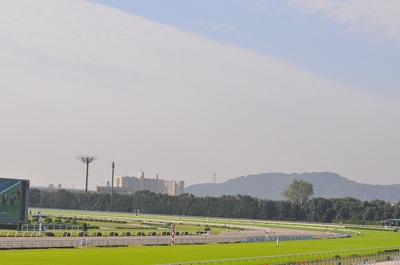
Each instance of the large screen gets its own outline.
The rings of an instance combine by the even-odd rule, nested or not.
[[[27,206],[28,197],[29,181],[27,180],[12,179],[0,178],[0,223],[9,223],[28,222],[28,204]]]

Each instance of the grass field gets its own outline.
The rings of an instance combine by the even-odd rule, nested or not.
[[[116,264],[120,265],[125,264],[161,264],[196,261],[215,260],[269,256],[285,255],[290,254],[296,255],[294,259],[299,261],[310,256],[306,255],[301,256],[302,253],[314,253],[319,252],[336,251],[326,254],[313,254],[312,259],[318,258],[321,259],[332,258],[336,255],[341,256],[360,255],[374,253],[378,251],[372,248],[388,246],[398,248],[400,243],[400,233],[395,233],[388,231],[360,230],[360,236],[348,238],[311,240],[301,241],[281,241],[278,248],[275,242],[249,243],[225,244],[191,245],[159,246],[143,246],[108,248],[61,249],[17,250],[0,250],[0,260],[1,264],[16,264],[20,265],[29,264],[85,264],[89,265],[94,264],[98,265],[103,264]],[[276,259],[271,259],[268,264],[290,262],[294,257],[280,258]],[[371,250],[357,251],[355,249],[369,249]]]
[[[28,264],[108,264],[158,264],[173,263],[189,261],[200,261],[252,257],[307,253],[316,252],[347,250],[385,246],[395,246],[399,244],[399,235],[397,233],[369,231],[368,236],[360,236],[351,238],[311,240],[303,241],[281,241],[278,248],[274,242],[252,243],[226,244],[190,245],[160,246],[152,246],[105,248],[63,249],[23,250],[8,250],[0,251],[0,256],[1,264],[17,264],[21,265]],[[326,257],[322,254],[318,258],[331,258],[335,255],[330,254]],[[353,251],[346,254],[351,255]],[[367,249],[364,254],[368,254]]]

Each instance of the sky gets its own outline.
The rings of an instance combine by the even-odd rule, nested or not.
[[[111,180],[111,162],[116,161],[115,174],[134,176],[142,169],[148,178],[184,180],[187,185],[212,182],[214,174],[218,182],[246,175],[273,172],[293,173],[329,171],[360,183],[381,184],[398,184],[398,159],[400,124],[400,95],[397,70],[400,66],[400,4],[397,0],[387,1],[334,0],[318,1],[305,0],[293,1],[240,0],[168,1],[46,0],[0,1],[0,96],[1,130],[0,177],[29,179],[33,186],[61,185],[65,187],[85,188],[85,165],[75,157],[88,154],[99,157],[89,167],[89,190]]]
[[[400,92],[397,85],[398,78],[396,71],[399,67],[400,27],[398,23],[397,13],[400,9],[399,1],[332,1],[316,1],[244,0],[169,1],[166,5],[163,0],[141,1],[118,0],[114,1],[104,0],[95,0],[94,2],[118,8],[134,14],[188,31],[229,44],[243,47],[260,53],[278,57],[341,83],[347,84],[385,96],[400,98]]]

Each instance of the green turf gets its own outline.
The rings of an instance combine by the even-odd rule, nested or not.
[[[0,264],[84,264],[90,265],[113,264],[117,265],[128,264],[159,264],[211,260],[217,260],[241,258],[274,256],[291,254],[294,256],[288,257],[270,258],[268,264],[282,263],[294,260],[331,258],[336,255],[343,256],[358,255],[376,253],[376,249],[369,251],[357,251],[353,249],[361,249],[388,246],[398,246],[400,242],[400,234],[387,231],[368,230],[360,230],[360,236],[350,238],[297,241],[281,241],[278,248],[275,242],[251,243],[223,244],[193,245],[158,246],[141,246],[109,248],[61,249],[27,250],[0,250]],[[285,223],[243,220],[234,220],[194,217],[152,216],[148,215],[142,216],[136,216],[132,214],[66,211],[60,210],[53,210],[53,214],[64,214],[92,216],[104,216],[108,218],[128,218],[133,222],[143,220],[159,220],[175,222],[178,227],[188,229],[192,228],[183,221],[207,224],[233,225],[234,224],[250,226],[251,225],[265,227],[296,227],[296,229],[337,229],[333,226],[309,224],[289,224]],[[337,251],[326,254],[299,255],[299,253],[307,253],[326,252],[329,251]],[[111,224],[118,226],[124,226],[120,224]],[[52,210],[40,210],[44,212]],[[350,231],[354,236],[354,231]]]
[[[29,250],[6,250],[0,251],[0,256],[1,264],[17,264],[21,265],[28,264],[115,264],[161,264],[177,262],[212,260],[279,255],[344,250],[390,246],[395,246],[399,244],[400,233],[373,231],[368,231],[368,236],[365,236],[365,231],[361,231],[361,236],[349,238],[337,239],[327,239],[300,241],[281,241],[278,248],[275,242],[251,243],[225,244],[191,245],[159,246],[143,246],[108,248],[61,249]],[[332,258],[334,254],[330,253],[327,257],[321,254],[321,256],[313,256],[313,258]],[[351,255],[355,253],[351,252],[346,253],[342,252],[339,256]],[[277,261],[283,263],[283,259]],[[363,254],[368,254],[366,250]],[[301,259],[300,256],[295,259]]]

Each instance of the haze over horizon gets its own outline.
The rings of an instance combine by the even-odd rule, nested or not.
[[[132,176],[142,169],[148,179],[158,174],[163,179],[185,180],[186,186],[197,183],[212,182],[214,172],[219,182],[245,175],[272,172],[334,172],[359,183],[382,184],[397,184],[400,165],[398,158],[400,127],[400,92],[398,88],[400,61],[400,20],[397,16],[400,6],[396,1],[367,2],[334,0],[321,2],[288,0],[273,4],[263,1],[234,0],[231,6],[224,0],[214,2],[206,1],[198,7],[173,0],[168,4],[157,1],[159,9],[151,10],[149,4],[121,1],[43,0],[0,1],[0,110],[2,114],[0,168],[0,177],[31,179],[32,186],[46,186],[50,184],[81,188],[85,185],[85,165],[75,157],[88,154],[100,157],[90,165],[89,188],[107,183],[111,177],[111,161],[116,163],[115,174]],[[179,16],[167,16],[165,12],[180,3]],[[224,13],[213,14],[224,7]],[[207,31],[213,24],[215,31]]]

